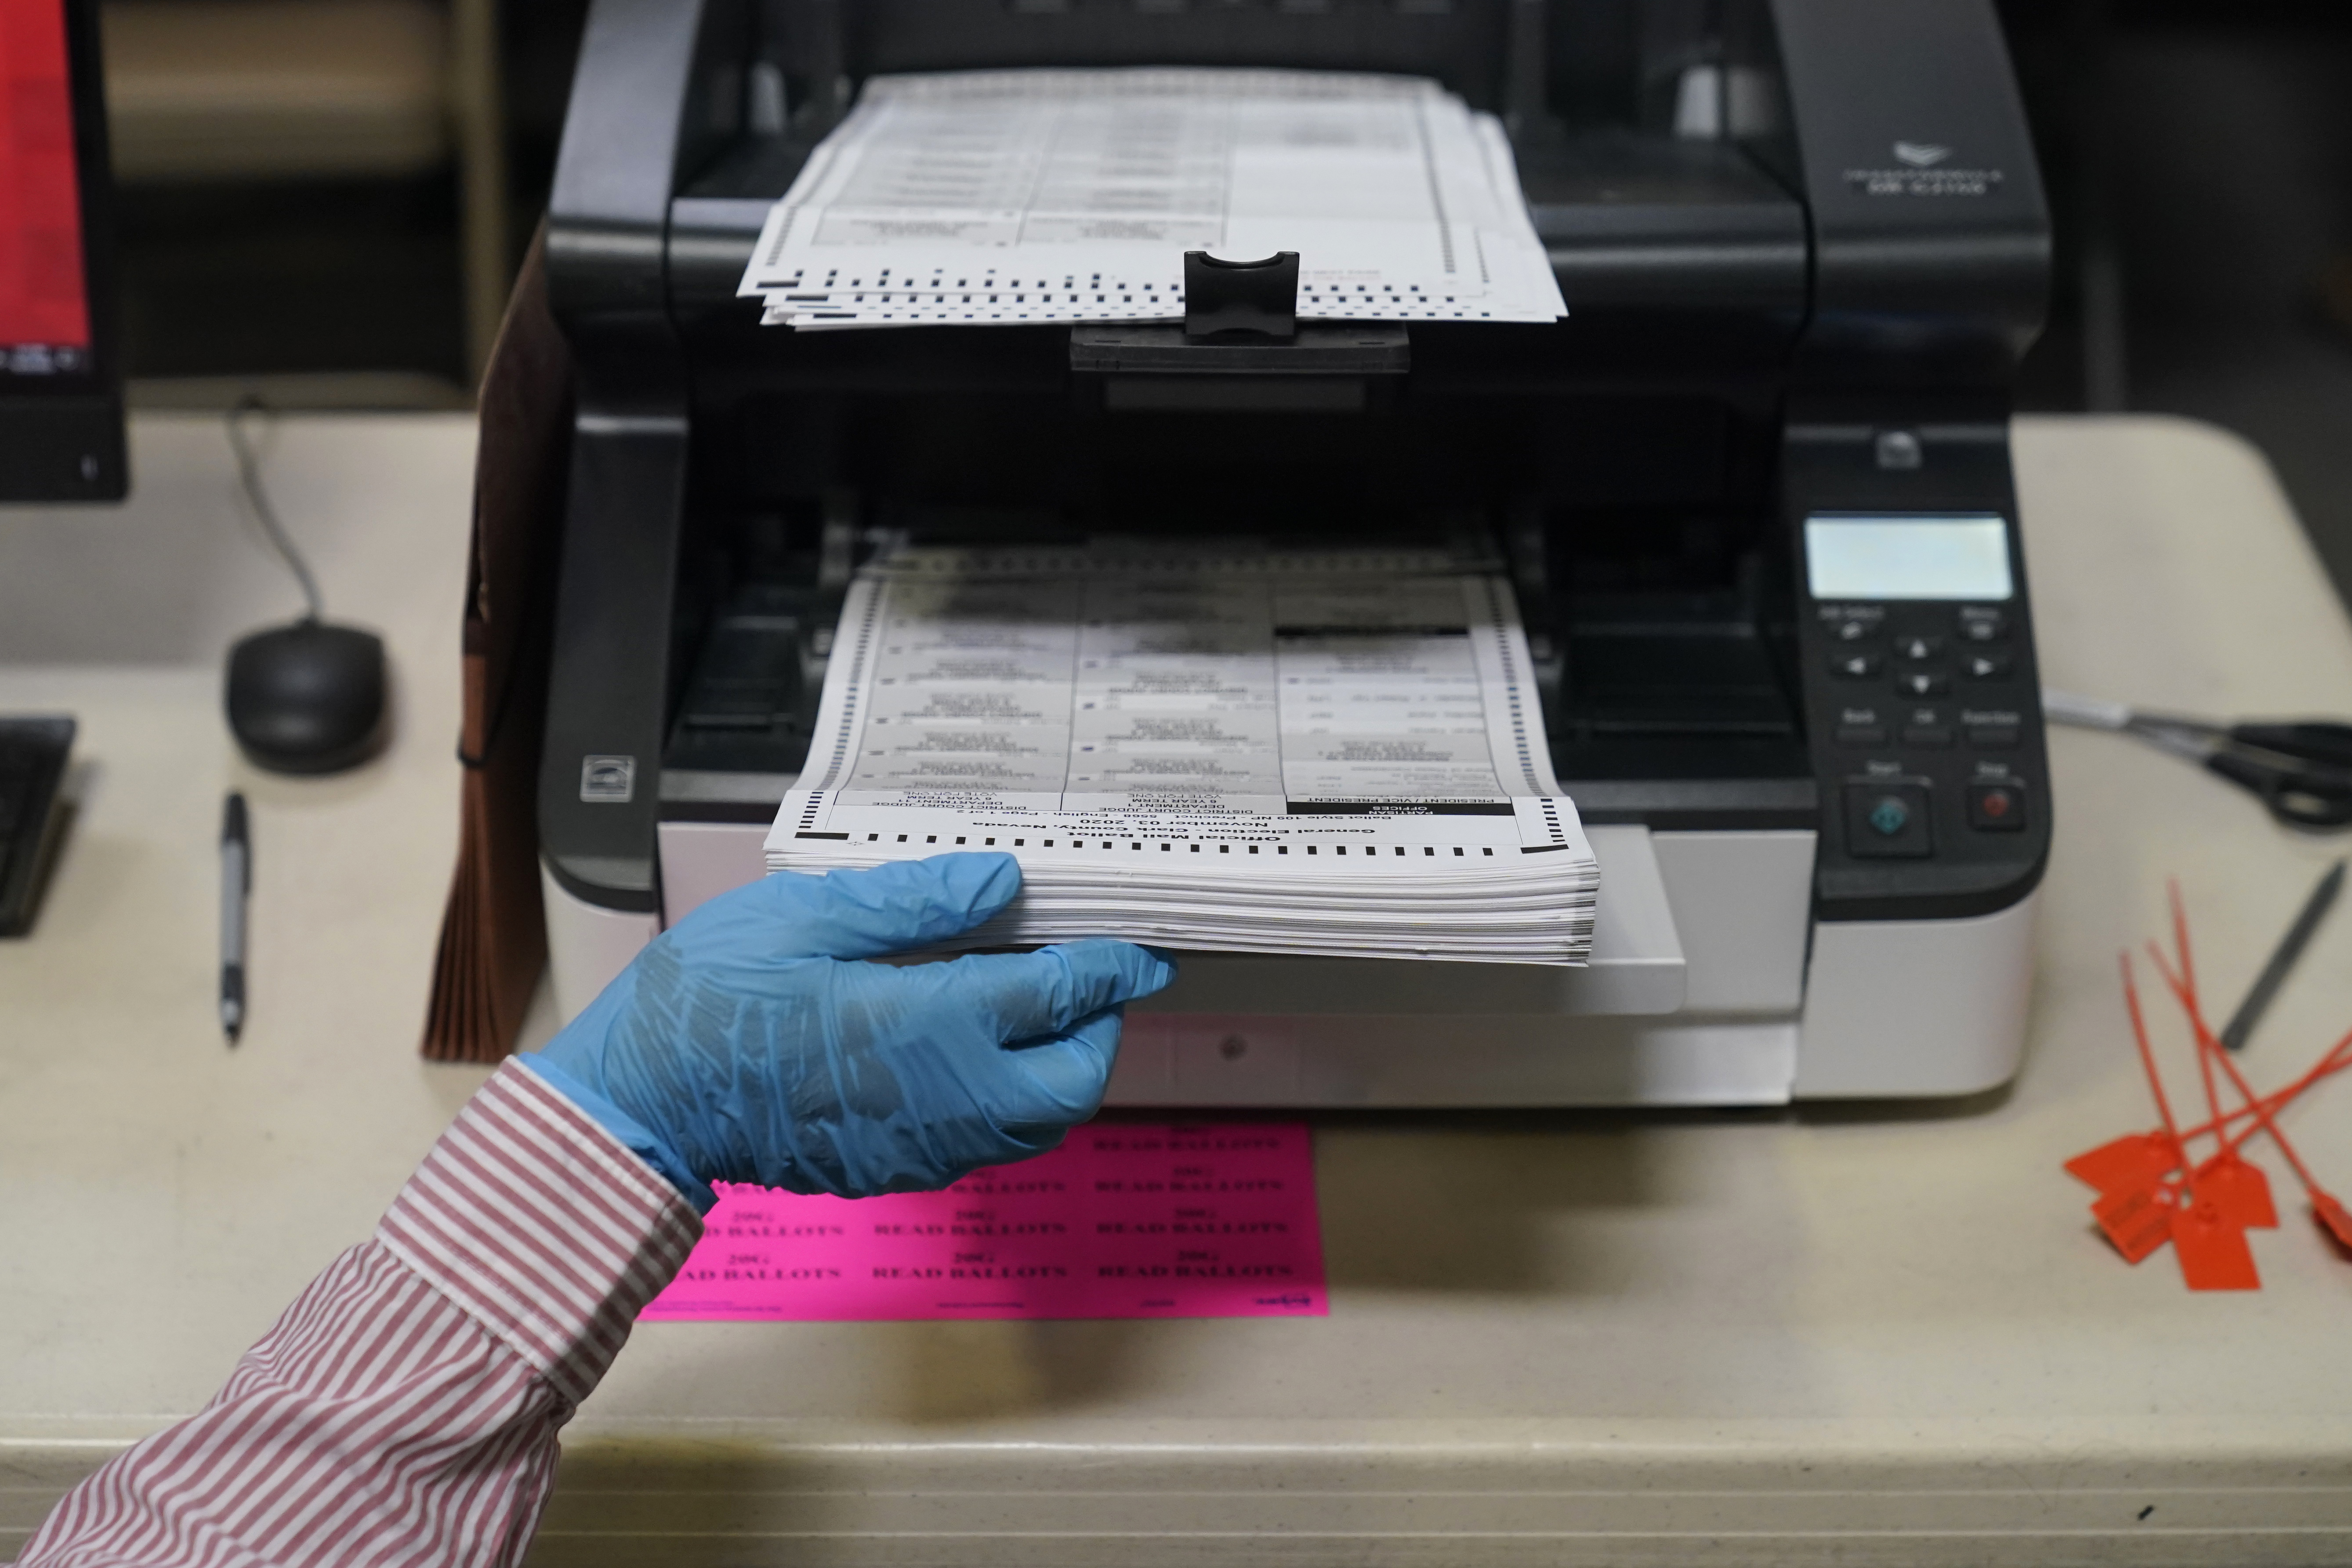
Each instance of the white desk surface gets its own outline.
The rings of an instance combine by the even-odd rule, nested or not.
[[[2168,1254],[2129,1269],[2092,1234],[2063,1157],[2151,1119],[2116,1002],[2115,952],[2161,929],[2165,877],[2185,883],[2210,987],[2233,997],[2341,840],[2291,837],[2242,794],[2119,738],[2060,731],[2052,742],[2059,828],[2043,904],[2032,1049],[2014,1091],[1957,1106],[1749,1113],[1325,1117],[1318,1142],[1334,1308],[1328,1321],[646,1326],[578,1421],[536,1563],[2308,1563],[2352,1559],[2352,1266],[2324,1249],[2278,1171],[2285,1228],[2255,1237],[2261,1293],[2190,1295]],[[400,684],[398,744],[368,770],[326,784],[257,777],[237,764],[216,711],[221,648],[295,601],[237,519],[216,424],[152,416],[133,427],[137,498],[121,512],[0,512],[0,710],[79,713],[81,815],[34,939],[0,944],[0,1553],[11,1550],[73,1478],[205,1399],[294,1291],[373,1219],[481,1073],[421,1063],[414,1046],[455,836],[456,651],[471,430],[458,418],[291,419],[271,463],[284,513],[316,550],[333,612],[386,630]],[[2183,421],[2025,420],[2017,447],[2044,675],[2083,691],[2226,715],[2352,710],[2352,631],[2262,459],[2231,437]],[[251,1029],[232,1053],[213,1023],[217,813],[233,783],[257,808]],[[2336,915],[2249,1053],[2257,1080],[2276,1080],[2352,1021],[2352,915]],[[2315,1167],[2352,1189],[2352,1089],[2338,1085],[2293,1122]]]

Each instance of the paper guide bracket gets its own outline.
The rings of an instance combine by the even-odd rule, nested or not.
[[[1184,333],[1194,340],[1237,332],[1287,341],[1297,334],[1299,255],[1287,249],[1256,261],[1227,261],[1199,249],[1184,253]]]

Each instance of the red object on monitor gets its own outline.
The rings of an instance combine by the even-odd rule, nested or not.
[[[86,368],[91,331],[84,282],[84,260],[63,0],[0,0],[0,371],[67,373]]]

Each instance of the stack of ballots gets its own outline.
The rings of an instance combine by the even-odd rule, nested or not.
[[[1488,563],[1448,549],[1299,550],[1100,541],[1086,547],[898,548],[861,572],[848,590],[805,774],[787,795],[765,847],[772,871],[824,871],[962,850],[1009,851],[1024,868],[1024,892],[1004,913],[955,944],[970,948],[1109,935],[1176,948],[1580,965],[1589,956],[1599,871],[1575,811],[1552,779],[1526,641],[1508,584]]]
[[[1423,78],[1243,68],[1000,70],[876,77],[771,213],[738,292],[763,300],[767,323],[805,327],[1164,321],[1183,316],[1182,255],[1192,249],[1241,261],[1292,250],[1301,257],[1297,314],[1303,320],[1551,321],[1567,312],[1527,210],[1508,143],[1498,123]]]

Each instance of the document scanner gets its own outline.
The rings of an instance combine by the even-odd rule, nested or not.
[[[2031,922],[2053,813],[2009,448],[2011,379],[2045,309],[2049,229],[2027,130],[1990,0],[594,0],[567,115],[548,230],[550,297],[579,364],[538,817],[558,1000],[574,1012],[667,921],[762,872],[761,837],[803,766],[845,584],[880,539],[1057,540],[1132,531],[1347,541],[1475,529],[1507,557],[1538,671],[1556,773],[1585,819],[1602,872],[1590,968],[1189,954],[1179,984],[1130,1013],[1112,1102],[1203,1106],[1700,1105],[1972,1094],[2017,1069],[2032,968]],[[1002,325],[805,331],[767,327],[736,290],[766,214],[869,76],[985,67],[1264,66],[1427,75],[1507,126],[1527,199],[1570,312],[1557,323],[1316,324],[1247,346],[1191,344],[1179,329]]]

